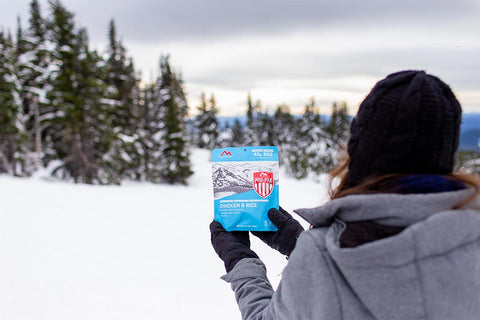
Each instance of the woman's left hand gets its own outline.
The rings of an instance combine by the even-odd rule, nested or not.
[[[274,249],[287,256],[289,256],[295,247],[297,239],[300,234],[304,230],[300,223],[296,220],[286,211],[280,207],[280,210],[273,208],[268,211],[268,216],[272,222],[279,230],[275,232],[251,232],[260,239]]]

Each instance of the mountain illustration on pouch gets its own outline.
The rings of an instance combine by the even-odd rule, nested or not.
[[[215,162],[212,164],[214,197],[216,199],[222,198],[228,195],[232,195],[249,191],[254,190],[253,181],[255,172],[272,172],[275,168],[276,163],[266,163],[263,165],[258,165],[254,162],[233,161],[231,162]],[[278,184],[278,174],[277,179],[274,184]]]

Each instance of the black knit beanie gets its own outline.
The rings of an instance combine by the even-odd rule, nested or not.
[[[442,174],[453,172],[455,152],[458,146],[461,117],[461,107],[450,88],[438,78],[421,71],[402,71],[388,76],[376,84],[372,90],[361,104],[357,114],[351,123],[350,132],[350,137],[347,150],[350,158],[348,177],[345,188],[356,186],[369,176],[393,173],[419,173]]]

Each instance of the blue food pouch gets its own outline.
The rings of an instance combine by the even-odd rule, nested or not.
[[[268,210],[272,208],[279,208],[279,175],[278,148],[271,146],[264,146],[250,147],[233,147],[212,150],[212,174],[214,198],[214,220],[219,221],[227,231],[277,231],[277,227],[268,219]]]

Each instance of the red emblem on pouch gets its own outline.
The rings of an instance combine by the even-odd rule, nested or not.
[[[274,185],[274,181],[273,174],[272,172],[259,171],[261,172],[254,172],[253,175],[253,185],[255,190],[257,194],[264,198],[268,197],[271,193],[273,189]]]

